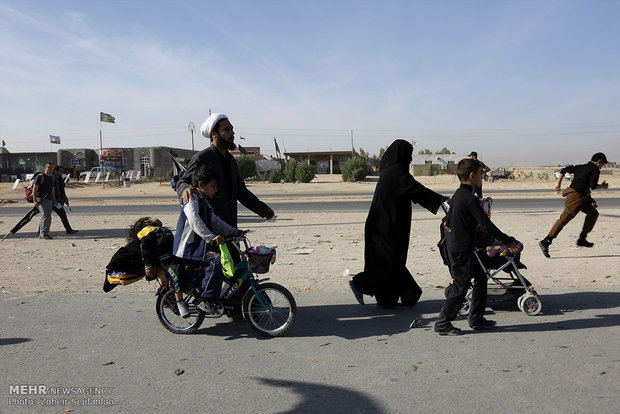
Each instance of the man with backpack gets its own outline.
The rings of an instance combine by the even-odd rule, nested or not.
[[[33,186],[33,197],[34,207],[39,209],[41,213],[41,220],[39,228],[39,239],[48,239],[48,240],[53,238],[49,233],[51,222],[51,215],[53,206],[57,203],[54,183],[55,179],[54,174],[54,164],[50,162],[45,164],[45,170],[43,174],[40,174],[35,178]]]

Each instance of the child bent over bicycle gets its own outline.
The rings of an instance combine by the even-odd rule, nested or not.
[[[224,277],[220,261],[219,245],[225,241],[224,236],[230,236],[242,233],[238,229],[229,225],[214,213],[208,201],[216,195],[219,178],[215,170],[210,167],[203,165],[192,173],[192,184],[199,192],[182,207],[177,225],[173,249],[174,255],[185,263],[192,263],[205,268],[201,294],[202,302],[198,304],[198,308],[209,316],[218,313],[213,302],[219,298]]]

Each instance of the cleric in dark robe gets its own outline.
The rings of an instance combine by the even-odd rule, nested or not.
[[[402,305],[414,306],[420,298],[422,291],[406,267],[412,216],[412,203],[418,204],[436,215],[442,202],[448,198],[427,188],[415,180],[408,170],[412,160],[413,145],[404,140],[396,140],[386,150],[381,160],[380,174],[365,226],[364,272],[355,275],[350,285],[359,302],[363,304],[362,294],[374,296],[379,305],[388,308],[394,307],[400,298]]]

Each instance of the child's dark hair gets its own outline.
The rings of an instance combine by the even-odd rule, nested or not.
[[[460,160],[457,166],[457,176],[461,182],[468,180],[471,173],[475,173],[479,170],[483,168],[482,163],[478,160],[467,158]]]
[[[128,229],[127,241],[130,242],[137,239],[137,234],[144,228],[150,225],[161,227],[162,225],[161,221],[157,219],[149,217],[142,217],[136,221],[133,225],[131,225]]]
[[[602,161],[605,165],[608,162],[605,154],[601,152],[598,152],[593,155],[591,159],[592,162]]]
[[[198,181],[202,181],[205,185],[212,180],[219,182],[219,177],[216,171],[212,168],[206,165],[202,165],[192,173],[192,184],[194,187],[198,187]]]

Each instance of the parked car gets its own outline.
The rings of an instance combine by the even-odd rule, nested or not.
[[[504,168],[498,168],[496,169],[491,171],[487,173],[487,179],[490,183],[498,179],[505,179],[509,178],[512,174],[512,171],[509,171]]]
[[[97,174],[100,172],[102,172],[101,178],[105,178],[105,177],[108,172],[112,172],[116,169],[113,167],[106,166],[104,167],[93,167],[90,171],[86,172],[81,172],[79,176],[79,180],[83,180],[88,176],[91,178],[96,178]]]

